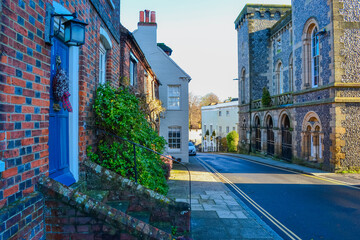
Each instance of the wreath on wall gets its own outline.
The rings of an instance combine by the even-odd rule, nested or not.
[[[69,97],[70,97],[69,88],[69,79],[66,73],[60,66],[61,61],[59,56],[57,56],[57,71],[53,79],[53,89],[54,103],[53,108],[56,112],[62,110],[59,104],[60,100],[64,109],[70,112],[72,112],[72,108]]]

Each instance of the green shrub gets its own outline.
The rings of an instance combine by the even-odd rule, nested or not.
[[[237,148],[239,139],[239,136],[237,132],[235,131],[231,131],[231,132],[227,134],[226,139],[227,139],[228,151],[231,152],[237,152]]]
[[[265,107],[270,106],[271,100],[271,98],[270,93],[266,87],[264,87],[263,90],[262,98],[261,101],[263,106]]]
[[[162,153],[164,149],[166,142],[163,138],[158,136],[157,132],[153,130],[140,109],[138,99],[125,88],[116,89],[107,84],[100,86],[97,90],[97,95],[93,107],[96,124],[99,128],[118,136],[144,146],[158,152]],[[114,137],[108,134],[101,134],[98,140],[97,150],[94,154],[89,148],[88,155],[90,159],[109,169],[118,173],[124,177],[134,180],[134,153],[132,144]],[[165,177],[164,164],[161,160],[159,155],[139,147],[136,147],[136,159],[138,174],[138,182],[147,187],[162,194],[166,194],[168,189]]]

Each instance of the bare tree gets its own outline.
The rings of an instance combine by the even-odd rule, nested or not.
[[[207,94],[201,98],[200,105],[201,106],[207,106],[213,103],[215,103],[215,104],[220,102],[220,101],[217,95],[213,93],[209,93]]]
[[[191,91],[189,94],[189,125],[190,129],[200,129],[201,127],[201,111],[200,100],[200,96],[194,95]]]

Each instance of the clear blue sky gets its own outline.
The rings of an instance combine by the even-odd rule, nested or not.
[[[232,80],[238,76],[237,69],[237,37],[234,22],[236,18],[246,3],[280,4],[290,4],[292,0],[255,0],[251,1],[233,0],[135,0],[121,0],[121,23],[132,32],[136,29],[139,18],[139,11],[147,9],[152,11],[156,11],[156,19],[158,26],[158,42],[163,42],[173,49],[172,57],[192,78],[189,91],[201,96],[213,91],[222,101],[228,97],[237,97],[237,81]]]

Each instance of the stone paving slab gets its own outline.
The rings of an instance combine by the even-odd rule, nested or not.
[[[190,163],[185,164],[190,169],[192,182],[191,187],[191,205],[192,209],[191,218],[191,237],[195,240],[211,240],[228,239],[259,240],[282,239],[273,231],[259,218],[239,199],[213,174],[203,167],[195,157],[190,157]],[[178,164],[174,164],[169,181],[169,190],[168,197],[173,198],[177,201],[185,202],[189,202],[189,176],[184,167]]]

